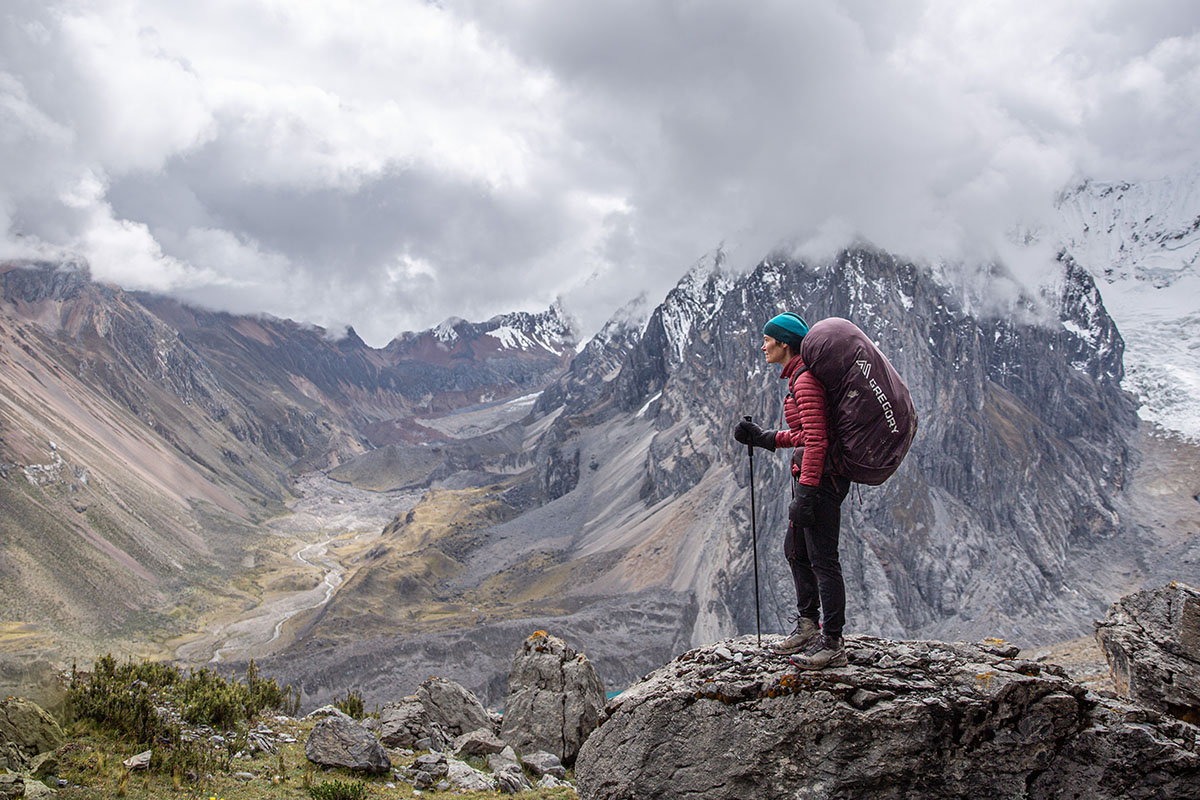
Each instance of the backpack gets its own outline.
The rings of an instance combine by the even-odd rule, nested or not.
[[[917,416],[908,388],[889,361],[864,332],[847,319],[832,317],[814,323],[802,340],[799,351],[806,366],[792,378],[792,382],[806,370],[811,371],[827,391],[830,439],[829,462],[835,471],[853,481],[870,485],[880,485],[896,471],[909,449],[917,428]]]

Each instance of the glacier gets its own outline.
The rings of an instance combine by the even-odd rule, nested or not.
[[[1125,343],[1123,388],[1139,400],[1139,417],[1162,431],[1200,444],[1200,253],[1200,162],[1177,174],[1151,181],[1105,183],[1088,180],[1061,194],[1056,205],[1058,213],[1053,232],[1063,251],[1092,275]]]

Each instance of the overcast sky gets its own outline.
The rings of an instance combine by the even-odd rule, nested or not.
[[[1196,163],[1200,147],[1200,4],[1190,0],[1018,0],[989,2],[826,0],[487,0],[308,2],[293,0],[2,0],[0,15],[0,259],[80,254],[99,280],[170,293],[213,308],[267,313],[336,328],[350,323],[368,343],[380,347],[400,331],[431,327],[451,315],[478,320],[509,310],[543,310],[559,296],[591,333],[618,306],[643,291],[656,303],[691,264],[723,243],[733,267],[747,268],[781,243],[816,257],[858,237],[912,258],[985,258],[1002,251],[1005,232],[1044,220],[1058,191],[1082,179],[1125,180],[1160,177]]]

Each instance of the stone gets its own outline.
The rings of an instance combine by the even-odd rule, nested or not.
[[[491,727],[491,718],[486,709],[476,696],[457,683],[444,678],[430,677],[419,686],[416,695],[422,704],[431,722],[439,726],[452,738],[477,729]]]
[[[1157,589],[1138,592],[1124,597],[1110,607],[1104,620],[1096,623],[1096,636],[1105,654],[1117,693],[1121,696],[1193,724],[1200,724],[1200,590],[1174,581]]]
[[[498,773],[510,767],[516,767],[520,769],[521,765],[517,755],[511,746],[506,746],[501,752],[488,755],[486,760],[489,769],[494,773]]]
[[[460,758],[471,756],[478,756],[485,757],[490,754],[502,752],[506,745],[490,728],[482,728],[464,734],[456,738],[453,745],[454,755]]]
[[[415,788],[424,789],[434,787],[449,771],[449,761],[444,753],[427,753],[418,757],[405,773],[407,777],[413,784]]]
[[[800,673],[787,662],[757,649],[754,635],[718,643],[744,656],[743,663],[714,659],[713,646],[692,650],[648,675],[609,703],[603,722],[584,743],[574,767],[582,800],[703,797],[707,800],[780,800],[801,797],[842,798],[1019,798],[1033,800],[1078,796],[1100,800],[1200,797],[1200,753],[1193,725],[1092,692],[1071,680],[1060,666],[1003,656],[979,645],[918,641],[899,643],[867,636],[846,636],[847,667]]]
[[[568,787],[572,785],[566,781],[549,774],[545,774],[540,777],[536,785],[537,788],[544,788],[548,789],[564,787]]]
[[[395,702],[384,705],[380,710],[378,733],[381,742],[388,747],[421,750],[440,750],[444,748],[447,738],[440,725],[436,725],[430,717],[420,697],[412,695]]]
[[[57,774],[60,768],[60,762],[56,752],[46,752],[33,757],[29,762],[27,769],[28,773],[34,777],[40,780]]]
[[[587,657],[578,653],[561,639],[539,630],[525,640],[514,657],[509,677],[509,689],[500,737],[521,752],[544,751],[554,753],[566,766],[573,763],[581,745],[598,722],[605,700],[603,685]]]
[[[327,717],[332,717],[343,718],[349,720],[353,719],[350,716],[335,706],[328,704],[315,709],[303,718],[307,720],[321,719]]]
[[[148,769],[151,761],[152,751],[146,750],[128,758],[122,762],[124,767],[128,770],[141,770]]]
[[[525,767],[537,778],[547,774],[559,778],[565,778],[566,770],[557,756],[545,751],[536,751],[529,754],[523,755],[521,759]]]
[[[6,769],[16,772],[27,768],[30,760],[16,744],[9,742],[0,741],[0,774]]]
[[[450,759],[447,763],[446,779],[456,787],[465,791],[496,791],[495,781],[483,772],[472,767],[468,764],[457,759]]]
[[[503,794],[515,794],[532,789],[533,785],[519,765],[509,765],[494,774],[498,791]]]
[[[0,774],[0,800],[14,800],[25,796],[25,780],[21,775],[13,773],[7,774]]]
[[[345,715],[341,717],[330,715],[320,719],[314,727],[305,745],[305,754],[311,762],[324,766],[334,766],[376,774],[388,771],[391,767],[390,759],[380,741],[369,731]]]
[[[8,764],[11,769],[23,768],[30,758],[43,753],[54,751],[65,742],[65,735],[56,720],[39,705],[27,699],[9,696],[0,702],[0,744],[7,745],[0,754],[6,761],[21,760],[20,765]]]
[[[251,731],[247,737],[247,749],[250,754],[263,753],[274,754],[278,752],[278,748],[274,741],[266,734],[255,731]]]
[[[48,798],[56,796],[57,792],[40,781],[34,780],[26,780],[24,787],[24,793],[23,797],[27,800],[34,798]]]

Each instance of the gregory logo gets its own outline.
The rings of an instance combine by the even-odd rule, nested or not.
[[[892,405],[883,388],[874,379],[870,378],[871,364],[868,360],[856,360],[855,364],[866,378],[880,405],[891,433],[896,434],[900,433]]]

